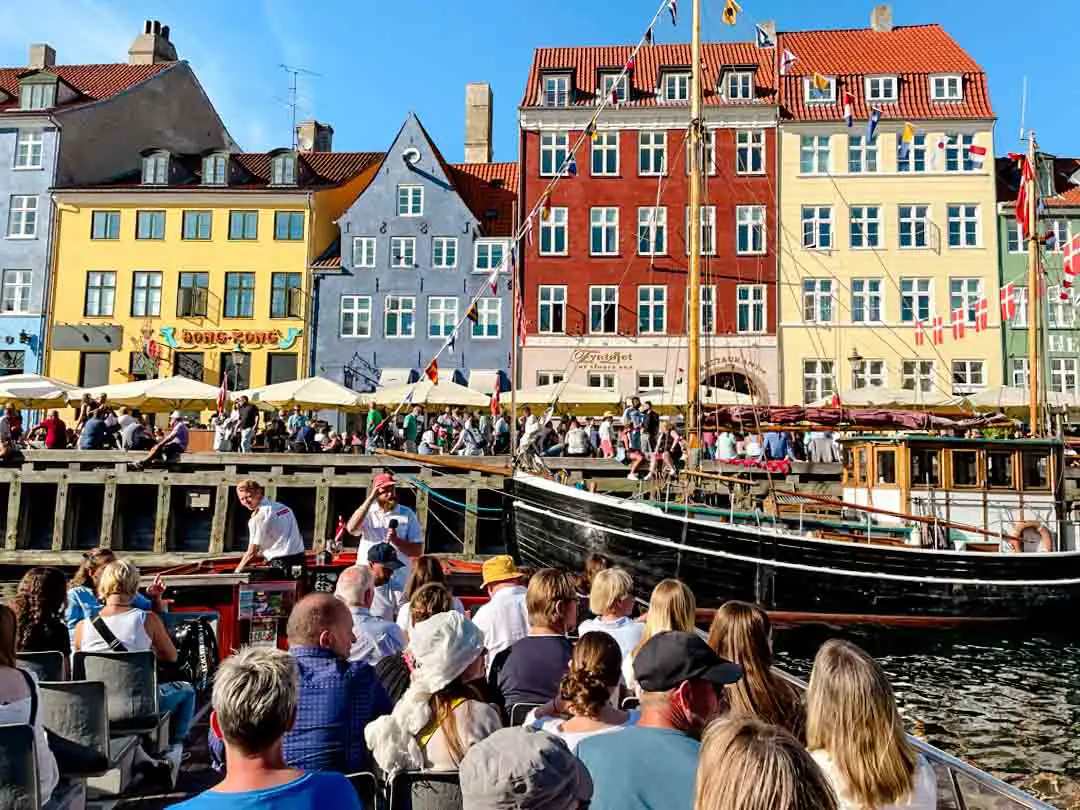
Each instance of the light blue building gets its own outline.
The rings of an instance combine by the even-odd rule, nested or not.
[[[50,192],[53,187],[89,184],[120,176],[138,167],[140,152],[151,147],[190,152],[232,147],[231,138],[187,63],[178,60],[167,26],[148,20],[128,51],[128,62],[92,65],[59,65],[54,50],[46,44],[31,44],[27,67],[0,68],[0,375],[40,372],[47,339],[49,303],[58,292],[50,288],[49,270],[52,263],[54,206]],[[77,340],[79,349],[113,349],[114,332],[75,325],[56,340]]]
[[[335,257],[318,262],[314,371],[358,390],[415,381],[466,313],[473,296],[483,289],[472,320],[465,321],[451,348],[438,359],[439,376],[488,394],[509,388],[512,307],[508,258],[493,290],[486,284],[493,270],[507,259],[515,218],[517,167],[516,163],[447,164],[414,113],[409,115],[390,148],[376,176],[340,219],[340,263]]]

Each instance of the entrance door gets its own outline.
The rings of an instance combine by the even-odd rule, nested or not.
[[[109,368],[110,352],[80,352],[80,359],[79,382],[80,387],[94,387],[108,384],[109,378]]]
[[[268,353],[266,385],[295,380],[297,379],[298,360],[296,353]]]

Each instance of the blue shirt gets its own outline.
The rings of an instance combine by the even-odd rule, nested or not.
[[[365,663],[342,661],[331,650],[312,647],[292,647],[289,652],[296,660],[299,670],[299,696],[296,719],[293,728],[284,737],[284,758],[290,766],[307,771],[334,771],[352,773],[367,770],[368,755],[364,737],[365,728],[370,721],[392,711],[393,703],[378,680],[374,668]]]
[[[766,432],[764,442],[764,449],[766,458],[774,460],[781,460],[793,455],[790,439],[786,433],[778,432]]]
[[[107,427],[105,421],[95,416],[87,420],[83,426],[79,439],[79,449],[104,449],[107,432]]]
[[[357,794],[344,776],[336,773],[307,773],[299,778],[277,787],[260,790],[228,793],[208,790],[188,800],[171,806],[175,810],[362,810]]]
[[[588,770],[595,786],[590,810],[691,810],[694,806],[694,790],[701,743],[678,731],[637,726],[633,726],[616,733],[595,735],[579,741],[577,755]]]
[[[98,615],[102,607],[102,603],[92,589],[87,586],[74,586],[68,590],[68,601],[65,613],[65,622],[69,631],[73,634],[78,623],[84,619],[91,619]],[[143,610],[152,610],[152,601],[142,594],[136,594],[131,603],[131,607]]]

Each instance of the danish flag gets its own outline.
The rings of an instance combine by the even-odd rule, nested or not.
[[[1065,276],[1070,277],[1075,276],[1080,270],[1080,232],[1064,245],[1063,250],[1064,259],[1063,270]]]
[[[925,342],[925,331],[923,322],[920,320],[915,322],[915,346],[923,346]]]
[[[951,310],[951,316],[952,334],[954,341],[965,338],[966,320],[966,311],[963,307]]]
[[[984,297],[978,300],[976,307],[975,330],[978,333],[988,330],[989,326],[988,321],[988,300]]]
[[[1010,321],[1014,319],[1017,313],[1016,290],[1014,283],[1008,283],[1001,289],[1000,296],[1001,317],[1003,321]]]
[[[940,315],[933,318],[932,325],[932,336],[934,345],[940,345],[944,344],[944,336],[943,319]]]

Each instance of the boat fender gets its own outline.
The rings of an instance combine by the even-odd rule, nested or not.
[[[1026,531],[1032,530],[1038,532],[1040,539],[1038,552],[1049,552],[1053,550],[1052,536],[1048,528],[1039,521],[1020,521],[1013,525],[1010,535],[1006,539],[1012,551],[1019,553],[1024,551],[1023,537]]]

